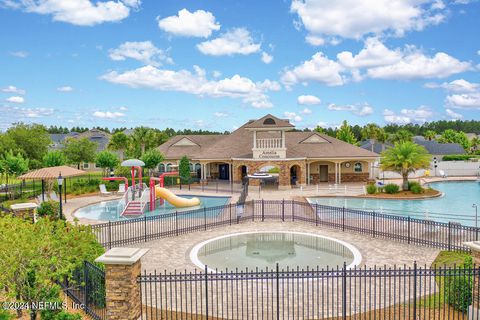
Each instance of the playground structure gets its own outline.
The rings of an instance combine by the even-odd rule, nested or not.
[[[164,187],[164,181],[166,176],[177,176],[180,174],[177,172],[169,172],[161,174],[159,178],[153,177],[150,178],[150,211],[154,211],[156,203],[156,198],[160,198],[160,204],[163,204],[163,201],[166,200],[174,206],[178,208],[191,207],[200,205],[200,200],[196,197],[189,199],[177,196],[172,192]],[[156,185],[156,181],[160,182]]]
[[[178,176],[179,172],[170,172],[161,174],[160,177],[150,177],[150,188],[143,182],[142,171],[142,167],[145,165],[143,161],[136,159],[130,159],[122,162],[121,166],[131,167],[132,186],[128,187],[128,179],[124,177],[107,177],[102,179],[108,181],[123,180],[126,187],[126,192],[119,202],[117,210],[121,216],[128,217],[136,217],[143,215],[148,203],[150,204],[150,212],[155,209],[157,197],[162,205],[165,199],[175,207],[180,208],[198,206],[200,202],[199,198],[193,198],[189,199],[180,197],[164,187],[165,176]],[[138,173],[138,183],[136,183],[136,176]],[[158,180],[159,184],[155,185]]]

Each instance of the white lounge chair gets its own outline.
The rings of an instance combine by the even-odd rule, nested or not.
[[[447,175],[444,170],[439,170],[439,173],[442,178],[447,178]]]
[[[126,191],[125,184],[119,184],[119,188],[117,192],[117,194],[124,194]]]
[[[59,199],[57,195],[57,194],[53,191],[49,193],[49,199],[53,201],[57,201],[58,203]]]
[[[105,196],[113,195],[112,194],[112,192],[107,191],[106,188],[105,184],[101,184],[99,185],[100,191],[100,195]]]

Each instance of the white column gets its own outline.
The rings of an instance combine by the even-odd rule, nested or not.
[[[282,148],[285,148],[285,131],[282,130],[281,132],[282,144]]]
[[[339,163],[335,162],[335,184],[339,183],[338,182],[338,164]]]
[[[257,135],[256,133],[258,132],[254,131],[253,134],[253,148],[257,148]]]
[[[339,184],[341,184],[341,163],[337,164],[339,165],[339,175],[338,173],[339,176],[338,181],[339,179]]]
[[[310,185],[310,164],[311,163],[307,162],[307,167],[306,165],[307,169],[306,167],[307,171],[306,169],[307,173],[307,180],[306,178],[307,185]]]

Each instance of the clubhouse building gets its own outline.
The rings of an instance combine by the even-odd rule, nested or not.
[[[372,164],[379,158],[378,154],[352,145],[329,136],[315,132],[301,132],[291,131],[295,127],[287,120],[278,118],[269,114],[257,120],[251,120],[230,134],[226,135],[178,135],[161,145],[159,149],[165,156],[165,160],[160,166],[160,171],[171,171],[172,166],[177,165],[180,159],[186,155],[191,161],[190,166],[192,173],[202,180],[217,179],[240,183],[245,176],[260,172],[274,172],[280,189],[289,188],[293,185],[303,185],[323,183],[364,182],[372,178]],[[259,184],[258,179],[251,179],[250,184]]]

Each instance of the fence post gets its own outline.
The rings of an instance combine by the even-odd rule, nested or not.
[[[206,264],[205,266],[205,301],[206,319],[208,320],[209,315],[208,302],[208,268]]]
[[[373,223],[372,229],[373,237],[377,236],[376,235],[376,214],[374,210],[373,212],[373,216],[372,214],[373,220],[372,224]]]
[[[282,201],[282,221],[285,221],[284,217],[285,215],[285,202],[284,204],[285,200],[283,198]]]
[[[414,261],[414,270],[413,274],[414,278],[413,299],[413,315],[414,315],[413,319],[416,319],[417,307],[417,268],[417,263],[418,262]]]
[[[262,210],[262,223],[264,220],[264,199],[261,200]]]
[[[84,280],[84,284],[85,282],[84,289],[84,301],[83,301],[85,308],[88,308],[88,303],[87,305],[88,299],[88,294],[89,296],[88,287],[88,276],[87,263],[85,260],[83,264]]]
[[[347,279],[347,273],[346,266],[347,268],[346,262],[344,262],[343,270],[342,293],[342,315],[343,320],[346,320],[347,318],[347,283],[346,285]]]
[[[343,205],[342,210],[342,230],[344,233],[345,229],[345,208]]]
[[[291,200],[292,206],[292,221],[295,221],[295,211],[294,200]]]
[[[109,249],[111,249],[112,245],[112,241],[111,226],[111,222],[109,219],[108,225],[108,229],[109,243],[108,241],[109,245]]]
[[[206,207],[203,208],[204,214],[204,230],[207,230],[207,224],[206,211]]]
[[[412,217],[408,216],[407,232],[408,236],[408,244],[410,244],[411,240],[411,218]]]
[[[281,319],[280,318],[280,299],[279,294],[280,296],[279,283],[279,265],[280,264],[276,263],[276,302],[277,320]]]
[[[451,223],[449,220],[448,225],[448,251],[451,251]]]
[[[176,235],[177,237],[179,233],[178,232],[178,211],[175,211],[175,225]]]
[[[144,219],[144,241],[147,242],[147,218],[145,214]]]

